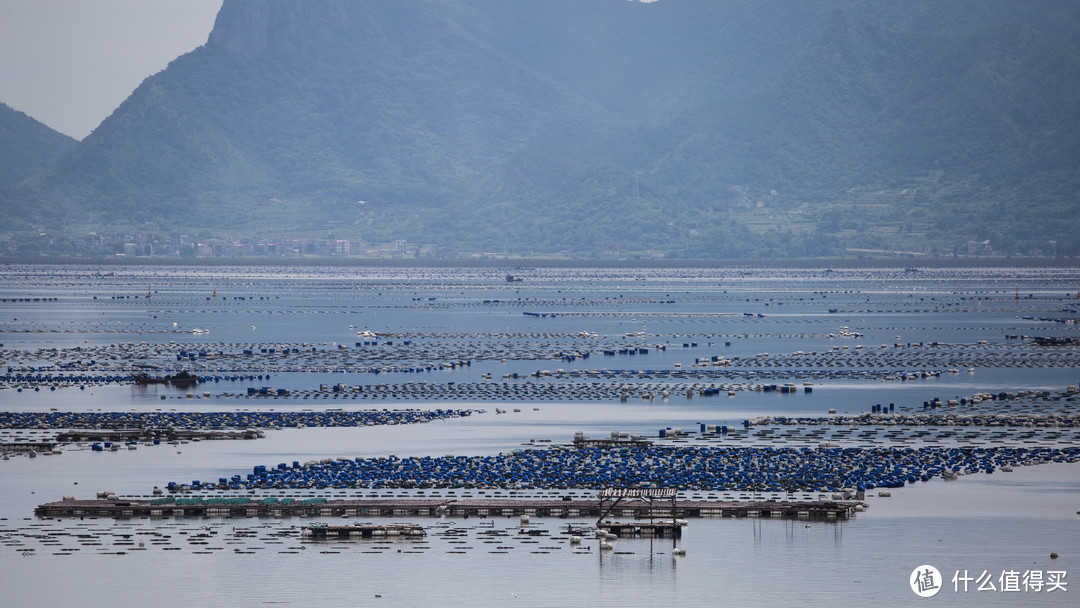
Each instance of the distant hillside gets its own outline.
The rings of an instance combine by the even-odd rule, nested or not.
[[[40,171],[51,161],[65,151],[75,146],[76,140],[60,133],[35,120],[24,113],[16,110],[0,102],[0,173],[0,189],[9,188],[31,175]]]
[[[225,1],[207,43],[146,80],[95,132],[30,180],[22,183],[5,203],[21,226],[73,230],[178,230],[206,236],[288,238],[327,236],[377,244],[403,238],[432,255],[573,250],[578,255],[649,254],[694,257],[815,256],[857,251],[950,254],[974,240],[1007,255],[1049,250],[1080,255],[1080,200],[1080,5],[1068,1],[958,0],[661,0],[649,4],[619,0],[325,0]]]

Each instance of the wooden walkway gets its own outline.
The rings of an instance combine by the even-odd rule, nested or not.
[[[674,513],[670,506],[640,502],[623,504],[611,509],[603,507],[600,500],[561,500],[517,498],[471,499],[399,498],[382,499],[332,500],[313,504],[309,501],[297,501],[289,504],[256,502],[216,502],[212,499],[192,504],[152,504],[162,500],[67,500],[42,504],[34,509],[37,517],[108,517],[119,518],[142,517],[449,517],[455,518],[528,516],[574,518],[622,517],[639,520],[714,517],[750,517],[831,520],[849,518],[861,503],[833,501],[752,502],[680,501]],[[188,503],[190,499],[179,498],[180,503]]]
[[[340,526],[320,525],[306,526],[301,529],[301,536],[318,540],[325,539],[372,538],[407,537],[425,536],[426,532],[421,526],[408,524],[389,524],[387,525],[348,525]]]
[[[192,429],[163,429],[142,428],[138,429],[111,430],[107,429],[78,429],[66,431],[57,435],[57,442],[81,442],[104,441],[121,443],[133,440],[147,442],[157,439],[161,441],[242,440],[256,439],[264,435],[259,430],[233,431],[204,430]]]
[[[620,537],[646,537],[669,538],[680,538],[682,534],[682,526],[671,521],[655,523],[641,523],[613,522],[597,524],[597,528]]]
[[[0,443],[0,453],[17,452],[17,453],[34,451],[39,453],[44,452],[50,452],[55,448],[57,444],[52,442],[11,442],[7,443]]]

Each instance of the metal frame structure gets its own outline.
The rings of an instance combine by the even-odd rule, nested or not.
[[[676,525],[677,511],[677,499],[678,491],[673,488],[650,488],[644,489],[622,488],[603,488],[599,494],[599,507],[600,515],[597,521],[598,527],[607,516],[611,514],[622,500],[639,500],[648,501],[648,506],[651,522],[654,518],[653,514],[654,502],[659,501],[670,501],[670,511],[672,526]],[[606,505],[610,499],[610,506]]]

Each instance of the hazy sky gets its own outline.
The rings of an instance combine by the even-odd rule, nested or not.
[[[95,128],[147,77],[164,69],[171,60],[205,43],[222,0],[0,0],[0,101],[63,133],[81,139]]]

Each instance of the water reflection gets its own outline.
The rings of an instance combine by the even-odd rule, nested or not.
[[[236,605],[307,604],[350,606],[376,601],[393,605],[577,605],[588,601],[625,605],[834,605],[838,602],[896,604],[911,600],[906,578],[918,564],[935,563],[942,571],[1045,567],[1051,550],[1060,554],[1053,567],[1080,573],[1080,562],[1066,548],[1080,546],[1074,503],[1080,484],[1073,463],[1042,465],[900,487],[891,498],[868,497],[869,510],[841,523],[759,519],[693,519],[677,544],[687,555],[675,559],[673,539],[618,538],[606,552],[593,537],[575,551],[552,523],[535,521],[550,537],[521,536],[514,520],[422,520],[432,531],[423,543],[374,544],[330,543],[301,550],[296,531],[309,520],[32,520],[33,506],[72,493],[85,497],[103,489],[137,497],[169,479],[214,479],[294,460],[491,454],[569,441],[577,430],[598,438],[619,430],[655,439],[660,429],[732,424],[758,416],[859,415],[879,403],[914,412],[935,396],[947,401],[982,391],[1061,390],[1076,382],[1076,349],[1036,347],[1018,336],[1076,336],[1078,269],[1002,269],[730,268],[542,268],[514,270],[524,281],[508,286],[499,268],[356,268],[8,266],[0,270],[1,368],[67,375],[73,361],[97,374],[126,372],[138,360],[220,376],[191,391],[110,383],[0,390],[5,411],[311,411],[411,408],[487,409],[472,419],[348,429],[305,428],[267,432],[267,438],[248,442],[211,441],[100,454],[70,449],[62,455],[2,461],[5,491],[0,497],[0,561],[12,606],[38,603],[44,588],[55,603],[87,603],[87,588],[117,606],[141,606],[151,594],[162,607],[219,601],[224,589]],[[702,439],[699,432],[677,445],[808,445],[839,440],[862,446],[909,441],[918,432],[813,427],[795,436],[779,425],[769,435]],[[1073,442],[1070,430],[998,431],[1002,443]],[[998,593],[949,598],[978,605],[1015,605],[1018,597]],[[1069,406],[1035,396],[1007,407],[1035,413]],[[815,390],[790,394],[754,390],[754,385],[808,382]],[[735,395],[685,392],[694,384],[734,386]],[[899,371],[943,371],[954,366],[959,373],[900,380]],[[388,387],[358,393],[320,389],[340,384]],[[1068,594],[1043,594],[1038,603],[1071,606]],[[1000,406],[993,401],[948,410],[968,414]],[[289,395],[248,396],[263,387],[289,390]],[[463,359],[472,365],[444,369],[441,364]],[[626,403],[619,400],[622,385],[631,385]]]

